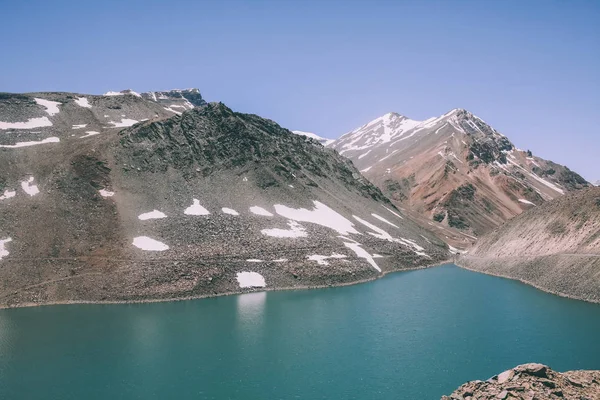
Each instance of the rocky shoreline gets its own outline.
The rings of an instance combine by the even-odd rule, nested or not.
[[[464,384],[449,396],[443,396],[440,400],[502,400],[506,399],[533,400],[544,400],[559,399],[596,400],[600,399],[600,371],[573,371],[562,373],[554,371],[547,366],[535,363],[531,363],[518,366],[493,377],[486,381],[474,381]]]
[[[304,285],[284,287],[267,287],[254,290],[250,289],[235,291],[231,291],[209,294],[201,294],[197,295],[167,298],[118,300],[95,301],[77,300],[54,301],[39,303],[30,302],[13,304],[0,304],[0,310],[8,309],[49,306],[62,305],[91,304],[105,305],[114,304],[134,304],[153,303],[194,300],[216,297],[246,294],[251,293],[273,291],[284,291],[322,289],[326,288],[350,286],[370,282],[384,277],[391,273],[404,272],[437,267],[445,265],[454,262],[451,260],[447,260],[435,264],[384,271],[379,276],[347,282],[341,282],[333,284],[313,285]]]
[[[550,256],[531,257],[478,258],[467,256],[454,260],[457,265],[465,269],[490,275],[519,281],[543,291],[567,298],[594,303],[600,303],[600,287],[597,281],[600,276],[593,271],[600,271],[600,255],[592,254],[555,254]],[[568,278],[569,276],[579,278],[575,280]]]

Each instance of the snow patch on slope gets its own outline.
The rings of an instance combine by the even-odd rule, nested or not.
[[[161,242],[146,236],[135,237],[132,244],[137,247],[143,250],[150,251],[164,251],[169,249],[169,246]]]
[[[53,143],[57,143],[61,140],[57,137],[50,137],[39,141],[17,142],[16,144],[12,145],[0,145],[0,148],[18,148],[27,147],[44,144]]]
[[[57,107],[63,103],[43,99],[35,98],[34,99],[37,104],[42,106],[45,107],[45,111],[48,115],[53,116],[61,111]]]
[[[283,238],[291,238],[306,237],[307,235],[305,228],[295,221],[289,221],[288,224],[291,228],[287,230],[278,228],[269,229],[265,229],[261,230],[261,233],[267,236]]]
[[[193,199],[193,204],[184,210],[184,214],[189,215],[193,215],[197,216],[202,215],[209,215],[210,213],[207,209],[201,206],[199,200],[195,199]]]
[[[245,271],[237,273],[236,278],[238,282],[240,288],[266,287],[266,283],[264,278],[261,274],[254,272],[250,272]]]
[[[25,122],[6,122],[0,121],[0,130],[15,129],[32,129],[51,126],[53,125],[51,121],[46,117],[42,117],[38,118],[32,118]]]
[[[342,235],[350,233],[360,234],[354,227],[351,221],[347,219],[326,205],[318,201],[313,201],[315,206],[313,210],[309,210],[304,208],[295,209],[279,204],[274,205],[277,214],[292,220],[302,222],[309,222],[330,228]]]
[[[165,218],[168,216],[162,212],[157,210],[153,210],[153,211],[141,214],[138,217],[138,219],[143,220],[156,219],[160,219]]]

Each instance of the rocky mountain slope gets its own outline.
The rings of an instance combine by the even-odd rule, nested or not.
[[[475,381],[464,384],[449,396],[443,396],[441,400],[465,400],[469,399],[490,400],[508,399],[531,400],[571,399],[576,400],[595,400],[600,399],[600,371],[573,371],[562,373],[557,372],[544,365],[532,363],[515,367],[485,381]]]
[[[294,134],[271,121],[252,115],[236,113],[221,104],[202,105],[179,113],[173,111],[175,104],[204,102],[185,93],[142,95],[129,91],[97,96],[63,93],[1,94],[0,102],[0,307],[59,302],[152,300],[194,297],[266,288],[291,288],[343,284],[376,278],[389,271],[432,265],[448,257],[446,245],[404,217],[377,188],[365,179],[346,158],[308,138]]]
[[[473,270],[520,280],[547,291],[570,297],[596,302],[600,302],[600,187],[590,188],[565,195],[534,208],[512,219],[497,229],[481,237],[473,248],[459,259],[459,264]]]
[[[498,132],[482,120],[466,110],[455,109],[439,117],[419,122],[394,113],[387,114],[339,138],[330,146],[352,160],[359,170],[399,206],[421,218],[422,222],[440,231],[441,236],[451,236],[457,243],[468,242],[524,211],[568,192],[583,188],[589,185],[582,177],[565,167],[538,157],[528,151],[517,149],[508,138]]]

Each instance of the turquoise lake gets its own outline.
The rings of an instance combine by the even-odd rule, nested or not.
[[[352,286],[313,290],[269,292],[165,303],[100,305],[69,305],[0,310],[0,399],[408,399],[438,399],[467,381],[488,378],[520,363],[541,362],[557,370],[600,369],[600,305],[562,298],[535,289],[520,283],[467,271],[452,265],[391,274],[380,280]]]

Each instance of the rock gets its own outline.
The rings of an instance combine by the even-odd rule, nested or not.
[[[547,376],[546,372],[548,367],[545,366],[541,364],[535,363],[528,363],[530,364],[525,364],[517,367],[516,366],[515,371],[519,373],[523,373],[539,377],[545,377]]]
[[[511,379],[514,375],[515,374],[514,370],[510,369],[510,370],[505,371],[498,375],[497,381],[498,383],[502,383],[506,382]]]
[[[531,363],[518,366],[511,370],[507,370],[485,382],[477,381],[468,382],[460,387],[449,396],[442,397],[442,399],[453,400],[457,399],[464,400],[468,399],[489,400],[508,400],[512,399],[529,400],[554,400],[558,399],[595,400],[600,400],[600,371],[574,371],[563,373],[556,372],[544,365],[536,363]]]

